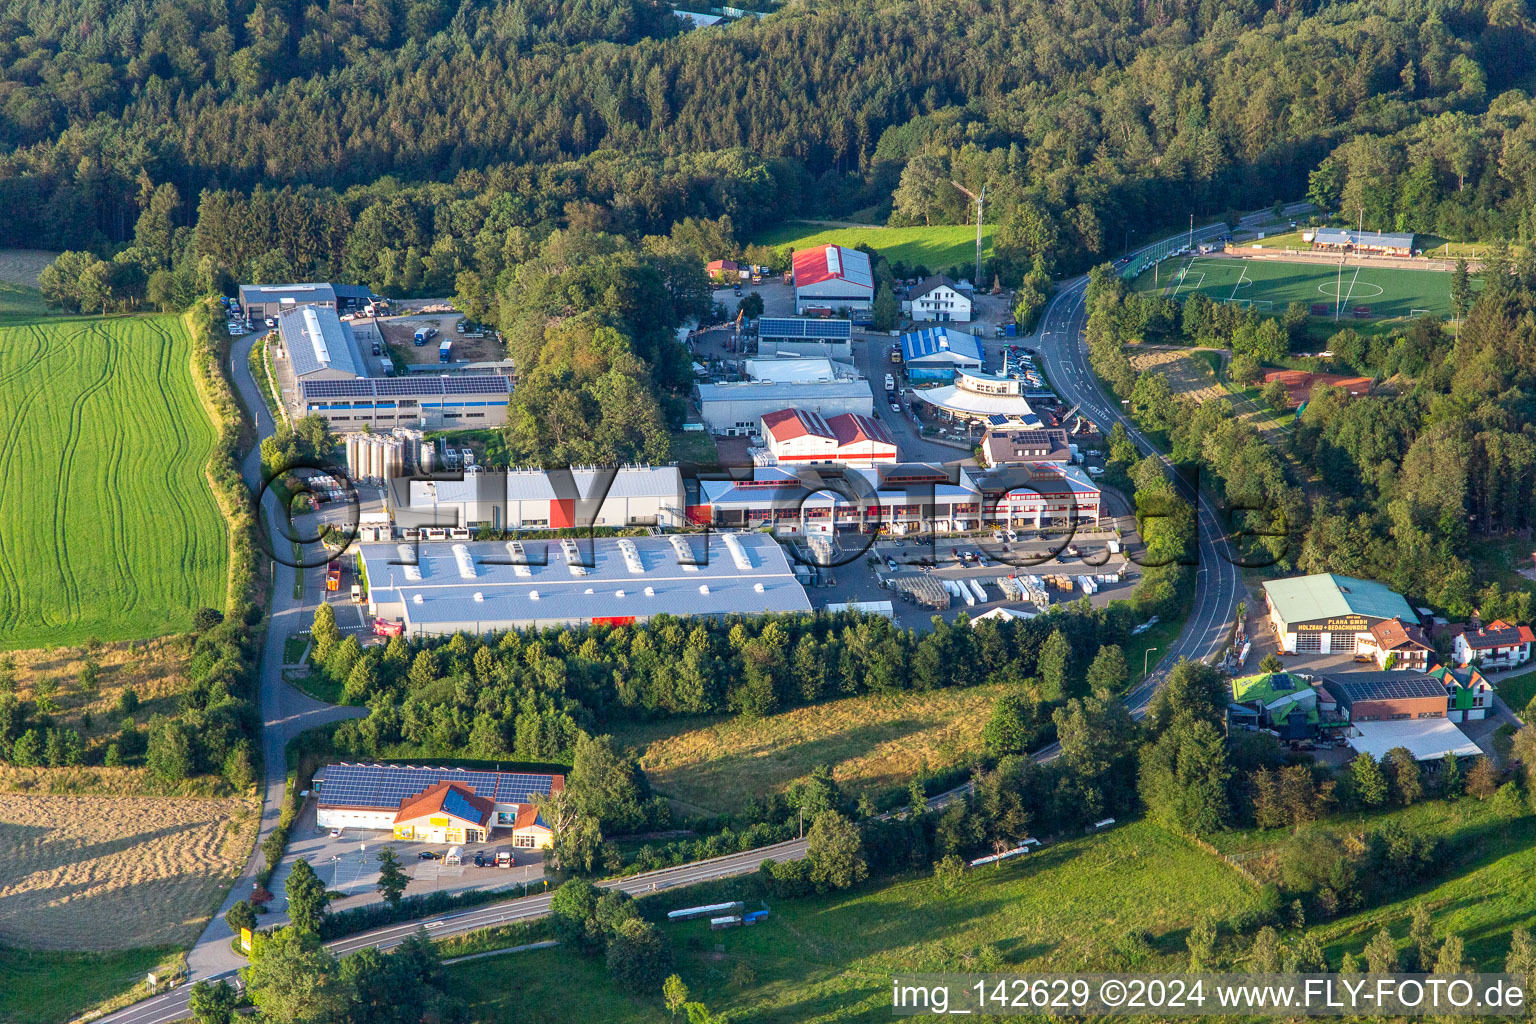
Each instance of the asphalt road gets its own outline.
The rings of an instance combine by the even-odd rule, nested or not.
[[[547,915],[552,894],[543,893],[471,909],[447,913],[344,937],[326,945],[338,958],[365,948],[392,949],[423,926],[434,939]],[[600,888],[620,890],[638,896],[680,886],[756,872],[764,859],[795,860],[805,856],[805,840],[798,839],[762,848],[619,879],[597,882]],[[184,984],[170,991],[98,1019],[97,1024],[167,1024],[187,1018],[191,984]],[[213,981],[233,975],[232,970],[208,977]]]
[[[1134,715],[1140,718],[1168,670],[1179,658],[1207,659],[1220,651],[1243,589],[1215,506],[1201,493],[1197,497],[1198,557],[1194,606],[1184,628],[1152,672],[1123,698]],[[1088,279],[1084,276],[1063,283],[1047,307],[1036,334],[1026,341],[1037,352],[1050,383],[1065,402],[1075,405],[1106,434],[1119,421],[1140,450],[1151,455],[1156,450],[1119,408],[1115,408],[1093,379],[1083,332],[1087,314],[1083,304]],[[280,680],[283,642],[289,632],[302,628],[302,603],[292,600],[292,569],[277,564],[272,626],[268,631],[261,672],[261,706],[264,722],[263,744],[267,773],[261,836],[275,826],[282,798],[284,749],[287,739],[319,721],[327,712],[346,715],[354,710],[295,707],[299,694]],[[339,956],[367,947],[390,949],[423,924],[436,937],[544,915],[548,909],[548,895],[539,895],[351,936],[329,945]],[[795,859],[804,856],[804,842],[796,841],[602,884],[633,894],[750,872],[766,858]],[[217,978],[232,975],[229,932],[222,919],[224,906],[188,957],[191,978]],[[111,1024],[161,1024],[185,1018],[190,985],[183,986],[100,1019]],[[230,369],[248,407],[255,410],[261,437],[275,430],[247,366],[252,336],[234,344]],[[259,451],[252,451],[242,466],[249,484],[259,484]],[[930,798],[931,808],[941,808],[969,790],[969,784]],[[241,896],[260,854],[255,854],[225,904]],[[1227,233],[1225,224],[1194,230],[1195,242]],[[1055,744],[1034,755],[1041,763],[1054,759],[1061,751]],[[275,533],[275,500],[269,494],[264,502]],[[1262,222],[1268,211],[1245,216],[1244,224]],[[1306,206],[1294,203],[1286,212]]]

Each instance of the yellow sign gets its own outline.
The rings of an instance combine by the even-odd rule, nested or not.
[[[242,927],[240,931],[240,941],[242,950],[249,954],[252,950],[253,934],[249,928]]]
[[[429,820],[429,824],[433,826],[449,826],[449,818],[445,817],[431,817]]]
[[[1368,632],[1371,626],[1362,616],[1353,616],[1345,618],[1331,619],[1321,623],[1311,623],[1297,624],[1294,628],[1296,632]]]

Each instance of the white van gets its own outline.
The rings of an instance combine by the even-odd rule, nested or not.
[[[894,392],[896,389],[895,380],[892,374],[887,374],[885,377],[885,387],[888,392]]]

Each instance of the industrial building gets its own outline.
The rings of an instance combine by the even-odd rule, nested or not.
[[[339,829],[348,828],[390,832],[395,839],[450,844],[486,842],[498,830],[509,830],[516,848],[546,848],[551,844],[552,832],[539,816],[534,801],[564,788],[564,776],[558,775],[377,764],[338,763],[322,767],[314,776],[317,827]]]
[[[755,467],[751,479],[699,481],[699,502],[687,509],[691,522],[727,527],[758,528],[768,526],[790,534],[842,529],[870,532],[879,529],[898,535],[963,532],[988,526],[1035,527],[1092,521],[1100,515],[1100,489],[1074,467],[1035,467],[984,474],[962,467],[897,464],[862,468],[818,466],[792,471],[784,467]]]
[[[875,291],[871,262],[867,254],[838,245],[825,245],[796,252],[793,257],[792,269],[796,300],[796,312],[801,315],[816,314],[828,316],[845,309],[851,312],[868,312],[872,307]]]
[[[826,358],[752,358],[745,361],[746,376],[753,381],[796,383],[842,379],[852,379],[859,376],[851,364],[834,362]]]
[[[981,458],[984,465],[995,468],[1045,462],[1054,463],[1066,463],[1071,461],[1071,448],[1068,433],[1059,428],[1025,430],[1019,429],[990,429],[984,437],[981,446]]]
[[[1016,378],[968,370],[955,372],[952,384],[938,387],[917,389],[912,392],[914,397],[952,418],[961,421],[981,421],[992,427],[1035,429],[1043,427],[1041,421],[1030,405],[1024,393],[1026,383]]]
[[[486,527],[505,530],[651,526],[674,527],[686,524],[684,482],[677,467],[624,466],[606,469],[579,466],[568,470],[465,471],[458,479],[404,479],[393,481],[386,498],[397,528]]]
[[[1377,672],[1347,672],[1325,679],[1322,686],[1336,701],[1339,708],[1352,723],[1435,718],[1444,718],[1448,710],[1446,688],[1439,679],[1416,673]]]
[[[361,544],[360,553],[369,584],[368,611],[379,619],[400,624],[406,637],[584,625],[621,625],[646,621],[657,615],[696,616],[810,612],[809,600],[777,541],[765,534],[676,535],[666,538],[603,538],[578,540],[391,544]]]
[[[825,417],[848,413],[868,416],[872,414],[874,397],[868,381],[861,379],[840,379],[832,381],[798,382],[762,382],[702,383],[696,386],[703,423],[710,432],[728,434],[748,434],[756,432],[764,415],[786,408],[797,408],[815,412]]]
[[[505,425],[511,390],[510,378],[497,374],[441,375],[418,374],[406,377],[300,380],[299,385],[298,415],[323,415],[334,429],[344,431],[365,426],[377,430],[403,425],[426,429],[485,428]]]
[[[1412,256],[1415,237],[1414,233],[1387,233],[1371,231],[1356,231],[1345,228],[1318,228],[1311,236],[1309,240],[1314,250],[1347,253],[1358,253],[1378,255]]]
[[[348,380],[372,375],[350,324],[342,323],[332,308],[314,306],[303,306],[284,310],[278,317],[278,331],[283,353],[287,358],[291,373],[298,382],[322,380]]]
[[[846,361],[852,359],[852,322],[846,319],[816,318],[762,317],[756,323],[759,355],[770,357],[820,357],[832,360]]]
[[[943,275],[935,275],[924,279],[911,288],[902,305],[903,311],[916,322],[968,322],[972,320],[973,304],[970,296],[960,290],[956,282]]]
[[[797,409],[784,409],[762,417],[762,435],[770,452],[778,463],[823,463],[859,466],[896,463],[897,459],[897,443],[883,426],[871,418],[850,413],[824,418],[818,414]]]
[[[321,415],[338,433],[364,428],[386,431],[397,426],[427,429],[496,427],[506,424],[511,385],[508,377],[493,373],[392,377],[393,368],[374,323],[342,323],[334,308],[323,305],[305,305],[283,309],[278,317],[277,367],[284,393],[296,416]]]
[[[1417,622],[1417,617],[1403,598],[1380,583],[1327,573],[1264,582],[1264,588],[1270,619],[1282,650],[1292,653],[1357,653],[1361,641],[1374,645],[1371,629],[1380,623],[1395,619],[1405,623]]]
[[[282,313],[298,307],[311,306],[329,309],[339,314],[359,310],[371,303],[375,297],[366,286],[347,285],[324,283],[295,283],[297,284],[241,285],[238,290],[240,303],[248,317],[254,320],[277,317]]]
[[[905,373],[911,381],[952,380],[958,371],[980,371],[984,365],[984,355],[977,337],[962,331],[945,327],[933,327],[904,334],[900,338]]]

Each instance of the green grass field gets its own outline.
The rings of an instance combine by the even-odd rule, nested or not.
[[[994,946],[1013,970],[1090,970],[1114,966],[1141,971],[1170,971],[1186,966],[1185,932],[1200,915],[1227,916],[1253,902],[1256,892],[1227,865],[1151,824],[1133,823],[1102,835],[1058,844],[1032,856],[971,872],[958,891],[946,895],[928,875],[881,883],[852,893],[771,902],[771,918],[755,927],[711,933],[707,921],[663,926],[675,950],[677,970],[699,1001],[735,1020],[761,1024],[889,1020],[892,971],[978,971],[971,958],[985,946]],[[618,991],[600,964],[557,949],[472,962],[449,968],[478,1020],[509,1020],[516,1016],[551,1022],[626,1022],[660,1024],[668,1018],[657,1000],[637,1000]],[[1133,930],[1150,933],[1150,948],[1133,969],[1125,965],[1117,948]]]
[[[1341,323],[1352,321],[1355,307],[1368,307],[1374,320],[1411,316],[1413,310],[1426,310],[1445,319],[1452,315],[1450,292],[1451,275],[1444,272],[1349,264],[1340,272],[1338,265],[1302,263],[1222,257],[1196,257],[1183,264],[1165,263],[1159,272],[1157,288],[1178,299],[1199,291],[1217,302],[1255,303],[1262,310],[1279,314],[1292,302],[1325,306],[1330,319],[1339,306]],[[1135,281],[1136,290],[1149,291],[1155,287],[1152,274],[1143,272]]]
[[[792,222],[762,234],[750,241],[776,248],[791,247],[799,249],[820,245],[837,244],[852,247],[862,244],[868,245],[893,262],[901,262],[910,266],[923,265],[935,273],[952,266],[975,266],[975,226],[971,225],[890,228],[886,227],[864,227],[830,228],[802,222]],[[983,257],[990,260],[992,226],[983,224]]]
[[[196,607],[223,605],[227,556],[227,533],[203,474],[215,432],[196,396],[190,372],[190,339],[177,316],[17,318],[0,321],[0,471],[9,484],[0,492],[0,647],[12,649],[146,637],[188,628]]]
[[[141,990],[147,972],[179,960],[179,948],[144,948],[105,953],[48,952],[0,948],[0,1024],[61,1024],[94,1007],[116,1007],[131,1001],[128,994]]]

